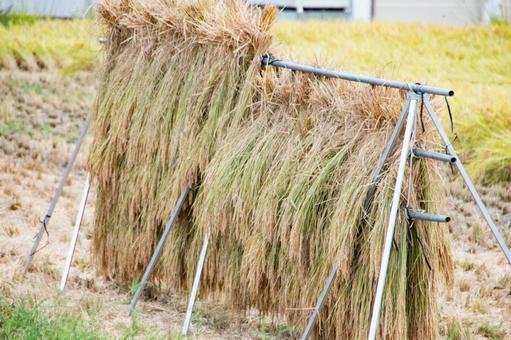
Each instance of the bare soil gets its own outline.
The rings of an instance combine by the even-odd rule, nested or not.
[[[106,278],[96,276],[91,260],[90,245],[93,211],[95,201],[93,188],[86,210],[67,287],[64,294],[58,294],[57,289],[86,175],[84,165],[90,138],[86,142],[48,226],[49,237],[45,236],[41,243],[42,249],[36,253],[30,272],[26,276],[22,276],[22,264],[38,227],[38,221],[45,214],[83,120],[92,106],[95,93],[95,76],[89,72],[63,77],[55,73],[34,73],[0,70],[0,295],[15,300],[29,296],[52,306],[81,312],[104,333],[114,337],[119,337],[137,332],[142,337],[179,337],[186,308],[187,296],[161,292],[153,287],[140,302],[134,323],[127,315],[129,300],[131,296],[130,288],[118,286]],[[449,195],[445,212],[450,214],[453,220],[448,227],[451,232],[452,250],[456,265],[454,287],[441,287],[439,298],[440,333],[443,338],[458,339],[474,338],[511,339],[511,268],[501,252],[466,188],[446,170],[446,184]],[[252,311],[243,315],[237,315],[218,303],[198,299],[192,322],[191,334],[197,338],[279,338],[296,336],[276,320],[269,320]],[[488,187],[479,186],[479,190],[511,247],[511,183]]]

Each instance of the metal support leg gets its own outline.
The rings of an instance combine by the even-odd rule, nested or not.
[[[410,151],[410,142],[415,122],[415,114],[419,97],[413,93],[408,93],[411,98],[404,137],[396,181],[393,197],[389,222],[386,233],[386,237],[383,252],[380,271],[374,303],[368,339],[373,340],[376,338],[379,322],[388,266],[393,240],[395,227],[399,210],[401,194],[407,159]]]
[[[39,246],[41,240],[45,232],[49,222],[62,191],[66,181],[69,175],[77,157],[79,151],[82,144],[91,121],[92,116],[92,112],[90,112],[87,117],[81,129],[77,142],[73,151],[63,174],[58,185],[46,214],[40,222],[40,227],[38,232],[35,237],[33,245],[31,249],[28,253],[26,257],[24,269],[24,273],[27,273],[31,263],[33,256],[36,252]]]
[[[183,336],[187,336],[191,320],[194,305],[197,293],[204,264],[209,241],[209,233],[205,239],[201,250],[199,260],[197,266],[193,284],[189,300],[186,314],[183,326],[182,333]]]
[[[337,266],[334,266],[331,271],[321,294],[317,301],[316,307],[315,308],[301,337],[301,340],[306,340],[309,338],[324,302],[327,295],[329,291],[334,278],[337,272]]]
[[[431,105],[428,98],[425,95],[424,104],[440,136],[447,147],[447,149],[451,156],[455,157],[458,161],[455,163],[467,187],[472,195],[482,214],[490,228],[509,263],[511,264],[511,253],[498,229],[489,213],[487,208],[480,197],[476,189],[458,156],[441,124],[439,119]]]
[[[170,218],[166,224],[164,231],[154,251],[149,264],[145,271],[141,281],[131,302],[129,309],[129,315],[131,315],[142,292],[153,270],[160,255],[166,240],[179,213],[183,204],[185,199],[189,192],[188,185],[184,190],[179,198],[177,203],[172,213]]]
[[[368,191],[365,207],[371,202],[384,167],[389,155],[394,148],[396,141],[401,130],[410,104],[410,97],[408,96],[404,106],[389,139],[381,157],[378,162],[372,178],[371,185]]]
[[[379,160],[376,168],[373,174],[370,186],[363,206],[367,209],[374,195],[378,183],[386,162],[395,145],[396,141],[401,130],[410,105],[411,97],[408,96],[394,128],[388,140],[382,155]],[[335,265],[331,271],[324,288],[317,302],[316,306],[302,335],[301,339],[304,340],[309,338],[315,323],[329,291],[338,269]]]
[[[90,188],[90,176],[91,175],[87,174],[85,185],[83,191],[78,213],[77,214],[75,224],[71,241],[68,252],[65,265],[63,272],[59,289],[62,293],[64,291],[67,281],[75,249],[80,229],[89,192]]]

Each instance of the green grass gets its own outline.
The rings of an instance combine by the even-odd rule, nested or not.
[[[98,34],[92,21],[87,19],[82,19],[70,21],[64,20],[34,19],[29,16],[13,16],[0,13],[0,67],[11,67],[16,65],[27,70],[36,70],[41,68],[58,69],[67,74],[82,70],[91,70],[98,56],[99,47],[97,41]]]
[[[7,121],[0,121],[0,137],[5,136],[9,136],[23,132],[25,132],[25,128],[23,122],[19,120],[11,120]]]
[[[38,17],[22,13],[15,14],[11,13],[9,9],[3,9],[5,10],[0,9],[0,25],[5,27],[9,27],[13,25],[27,24],[31,24],[39,20],[39,18]]]
[[[511,26],[503,22],[487,26],[451,27],[445,26],[384,23],[355,23],[335,21],[281,21],[275,26],[274,31],[278,43],[289,52],[293,60],[304,62],[319,61],[322,65],[339,68],[345,71],[375,75],[412,82],[422,82],[434,86],[452,88],[456,93],[455,97],[450,99],[455,119],[455,130],[459,137],[455,146],[462,151],[462,158],[467,161],[469,170],[476,178],[488,182],[511,180],[511,106],[508,101],[511,90]],[[99,46],[97,42],[98,30],[90,19],[68,21],[56,20],[35,20],[27,16],[16,17],[0,15],[0,61],[0,65],[15,61],[29,68],[39,62],[58,68],[64,73],[92,69],[98,56]],[[439,110],[447,124],[445,104],[439,101]]]
[[[496,340],[504,339],[505,335],[506,337],[506,332],[502,329],[502,325],[501,324],[497,325],[493,325],[488,323],[484,323],[478,328],[477,333],[482,336],[489,339]]]
[[[97,332],[93,325],[83,319],[79,314],[65,313],[61,311],[58,306],[47,307],[32,300],[21,300],[15,303],[12,303],[5,300],[0,300],[0,339],[97,339],[102,338],[101,334]]]

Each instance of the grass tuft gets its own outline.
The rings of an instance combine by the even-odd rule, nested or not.
[[[30,299],[21,300],[13,303],[3,299],[0,302],[0,338],[5,339],[98,339],[102,337],[93,326],[77,315],[61,312],[56,308],[49,307]]]
[[[506,334],[505,330],[502,329],[502,325],[493,325],[489,323],[486,322],[479,327],[477,331],[477,334],[493,340],[500,340],[505,338]]]
[[[0,14],[0,22],[5,22],[0,27],[0,68],[12,69],[16,68],[29,71],[48,70],[61,70],[64,74],[68,74],[83,70],[92,70],[98,56],[99,46],[96,38],[98,34],[91,20],[82,19],[66,20],[42,19],[34,19],[28,16],[13,16]]]
[[[21,25],[30,25],[36,22],[41,19],[39,17],[23,13],[14,13],[8,8],[6,9],[0,9],[0,26],[8,27],[12,26]]]

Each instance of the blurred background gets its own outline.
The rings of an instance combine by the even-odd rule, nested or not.
[[[0,0],[0,338],[35,338],[172,337],[179,333],[187,297],[152,297],[151,310],[131,319],[119,312],[131,292],[95,275],[89,252],[94,201],[93,194],[86,212],[65,301],[55,293],[85,177],[89,135],[52,219],[49,245],[36,257],[31,280],[21,280],[18,270],[24,253],[30,246],[39,220],[44,214],[87,112],[93,109],[96,92],[102,45],[97,40],[104,35],[94,19],[94,0]],[[273,4],[281,9],[279,20],[272,29],[278,50],[290,60],[351,72],[453,89],[457,95],[449,99],[454,118],[454,127],[451,131],[445,102],[436,99],[435,104],[453,138],[470,173],[509,245],[511,239],[511,0],[252,0],[254,6]],[[444,286],[440,301],[441,337],[448,339],[511,339],[511,272],[485,223],[461,182],[446,167],[444,175],[448,199],[446,211],[453,211],[450,227],[456,270],[454,289],[448,291]],[[204,338],[291,338],[295,334],[277,320],[258,315],[237,315],[216,304],[201,302],[193,320],[198,336]]]

